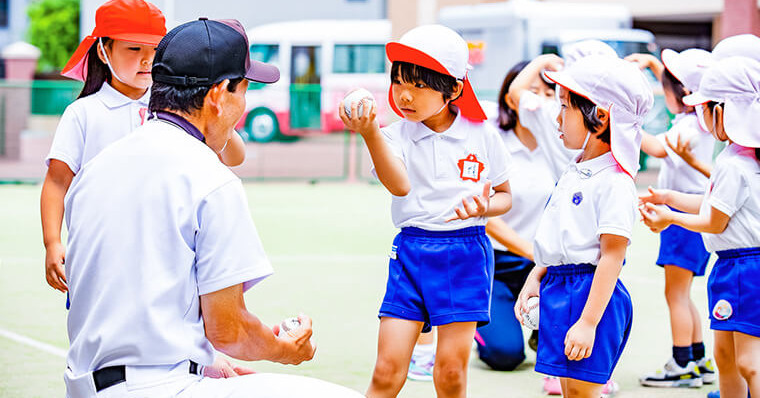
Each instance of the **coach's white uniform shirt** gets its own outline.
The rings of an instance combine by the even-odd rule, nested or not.
[[[454,230],[477,225],[486,225],[487,217],[481,217],[445,222],[455,215],[455,207],[462,207],[462,199],[467,198],[471,203],[473,195],[481,195],[485,183],[490,180],[493,186],[498,186],[509,179],[511,161],[495,127],[488,123],[475,123],[458,115],[451,126],[444,132],[436,133],[420,122],[413,122],[403,119],[382,129],[382,133],[393,154],[402,160],[407,170],[411,188],[406,197],[393,196],[391,206],[392,220],[397,228],[416,227],[428,230]]]
[[[142,124],[145,119],[150,95],[150,89],[138,100],[133,100],[119,92],[108,84],[104,83],[99,91],[86,97],[76,100],[66,108],[57,127],[51,148],[46,160],[48,166],[51,159],[59,160],[67,164],[73,173],[78,173],[81,167],[107,146],[130,133]]]
[[[672,144],[676,144],[680,134],[681,142],[689,140],[693,153],[697,159],[707,164],[711,164],[715,141],[711,134],[702,130],[698,123],[697,115],[693,114],[679,114],[675,118],[670,129],[657,137],[667,152],[667,156],[663,158],[658,176],[658,188],[669,189],[686,193],[703,193],[709,179],[692,167],[668,147],[665,137],[669,139]]]
[[[630,240],[636,214],[637,196],[633,179],[622,170],[613,157],[611,151],[600,156],[580,163],[571,163],[558,182],[539,223],[534,245],[535,263],[542,266],[550,266],[588,263],[596,266],[600,258],[600,235],[605,234],[619,235]]]
[[[199,303],[199,296],[242,283],[245,290],[272,273],[251,218],[241,182],[218,158],[210,148],[178,127],[163,121],[153,120],[106,148],[82,168],[73,181],[65,199],[65,216],[69,232],[66,272],[71,302],[68,323],[70,346],[66,363],[75,377],[111,365],[169,365],[190,359],[202,365],[212,364],[214,357],[212,346],[206,338]]]
[[[721,152],[716,161],[701,207],[700,212],[706,212],[709,205],[731,217],[723,233],[716,234],[702,233],[703,240],[708,251],[717,251],[742,248],[760,247],[760,166],[754,155],[754,149],[740,146],[736,144],[730,144]]]
[[[560,109],[558,101],[545,100],[533,92],[525,91],[521,94],[518,111],[521,124],[532,132],[547,161],[551,168],[555,182],[564,173],[570,163],[580,155],[581,151],[567,149],[560,137],[560,133],[558,129],[557,119]]]
[[[541,215],[556,184],[550,166],[546,160],[543,149],[540,145],[532,151],[525,147],[512,130],[507,131],[499,130],[500,135],[507,150],[510,154],[513,166],[510,178],[510,186],[512,194],[512,208],[506,213],[500,216],[519,236],[529,241],[533,241]],[[510,250],[496,240],[491,238],[494,249],[505,251]]]

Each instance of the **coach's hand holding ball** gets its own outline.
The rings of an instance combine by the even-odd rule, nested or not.
[[[290,318],[273,327],[273,331],[279,343],[283,344],[283,349],[282,356],[276,361],[283,364],[292,364],[296,365],[312,359],[316,350],[316,346],[312,343],[311,339],[313,332],[311,318],[301,313],[297,318]]]
[[[376,120],[377,112],[375,99],[368,90],[362,88],[351,91],[347,94],[341,102],[339,106],[339,115],[345,126],[348,130],[360,133],[364,136],[375,131],[379,132],[379,126]]]

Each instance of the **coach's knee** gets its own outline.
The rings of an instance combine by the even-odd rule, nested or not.
[[[466,386],[466,364],[453,362],[445,363],[436,362],[434,369],[434,382],[438,390],[441,390],[447,394],[455,394],[463,390]]]
[[[407,368],[397,361],[386,360],[378,359],[373,374],[372,382],[376,386],[382,389],[393,388],[403,383],[406,377]]]
[[[483,347],[479,347],[479,358],[490,367],[495,370],[504,371],[509,371],[513,370],[525,360],[524,347],[520,346],[519,348],[505,347],[497,347],[491,346],[487,348]]]

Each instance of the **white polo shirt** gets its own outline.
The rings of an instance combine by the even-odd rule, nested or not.
[[[715,141],[711,134],[702,130],[698,123],[697,116],[693,114],[679,114],[675,118],[670,129],[657,137],[667,152],[667,156],[663,158],[658,176],[658,188],[673,190],[686,193],[702,193],[708,182],[708,178],[685,162],[682,158],[670,149],[665,140],[665,136],[675,145],[680,135],[682,142],[689,140],[693,153],[697,159],[707,164],[711,164]]]
[[[109,146],[84,166],[74,179],[65,199],[65,216],[69,233],[66,272],[71,302],[68,320],[70,346],[66,363],[75,376],[111,365],[167,365],[190,359],[202,365],[212,364],[214,357],[212,346],[206,338],[199,303],[199,296],[242,283],[246,290],[272,272],[251,218],[241,182],[205,144],[174,125],[154,119],[123,139]]]
[[[573,162],[581,152],[580,150],[571,150],[566,148],[560,137],[559,127],[556,120],[560,110],[558,101],[545,100],[533,92],[525,90],[521,95],[518,112],[521,124],[532,132],[536,138],[538,146],[542,148],[545,158],[550,166],[555,180],[558,180],[567,168],[567,165]]]
[[[597,265],[600,258],[600,237],[603,233],[626,237],[630,241],[636,214],[637,197],[634,182],[619,166],[614,159],[610,151],[602,155],[584,162],[570,164],[558,182],[539,223],[534,244],[535,263],[542,266],[550,266],[587,263]]]
[[[718,156],[701,207],[700,212],[706,212],[709,205],[731,217],[727,227],[722,233],[717,234],[701,233],[708,252],[742,248],[751,248],[760,247],[760,165],[754,155],[754,149],[740,146],[736,144],[730,144]]]
[[[98,92],[75,101],[67,107],[60,119],[46,163],[48,166],[51,159],[59,160],[67,164],[73,173],[78,173],[81,167],[107,146],[128,134],[141,125],[146,118],[150,96],[150,89],[139,99],[133,100],[119,92],[108,84],[104,83]]]
[[[445,132],[437,133],[422,124],[403,119],[382,129],[382,133],[393,154],[404,162],[409,177],[411,188],[408,194],[402,197],[393,196],[391,207],[392,219],[396,228],[417,227],[429,230],[454,230],[477,225],[485,225],[488,218],[482,217],[446,222],[447,219],[455,215],[454,207],[462,207],[462,199],[482,194],[484,184],[490,179],[492,186],[498,186],[509,179],[511,160],[495,128],[488,123],[474,123],[458,115],[451,126]]]
[[[519,236],[532,242],[539,224],[540,215],[543,211],[554,188],[555,182],[551,169],[545,157],[541,145],[532,151],[525,147],[512,130],[507,131],[499,130],[500,135],[507,150],[510,154],[513,166],[510,180],[510,185],[512,193],[512,207],[510,211],[500,216]],[[509,249],[491,237],[493,249],[505,251]]]

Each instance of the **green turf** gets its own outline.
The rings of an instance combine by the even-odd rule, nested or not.
[[[302,311],[313,317],[318,351],[314,361],[295,367],[259,362],[247,364],[258,371],[288,372],[317,377],[365,391],[374,363],[378,323],[376,313],[383,293],[387,271],[387,254],[395,231],[390,221],[389,196],[381,186],[365,184],[339,184],[270,183],[246,185],[252,215],[276,271],[274,275],[246,294],[248,308],[270,325]],[[44,254],[39,223],[39,186],[0,186],[0,279],[0,329],[8,330],[63,349],[67,347],[64,296],[47,287],[43,273]],[[617,397],[704,397],[710,387],[694,390],[676,390],[647,389],[638,386],[637,377],[662,365],[670,354],[670,335],[663,291],[662,270],[653,265],[657,252],[657,237],[638,224],[622,277],[633,297],[635,309],[633,333],[614,376],[624,389]],[[63,395],[64,359],[0,337],[0,397],[50,397]],[[541,376],[532,371],[535,355],[528,351],[528,360],[516,372],[497,372],[489,370],[473,355],[469,377],[469,397],[540,397]],[[431,383],[407,382],[400,397],[433,397],[434,391]],[[695,280],[693,295],[706,319],[705,278]],[[707,332],[708,348],[712,337]]]

